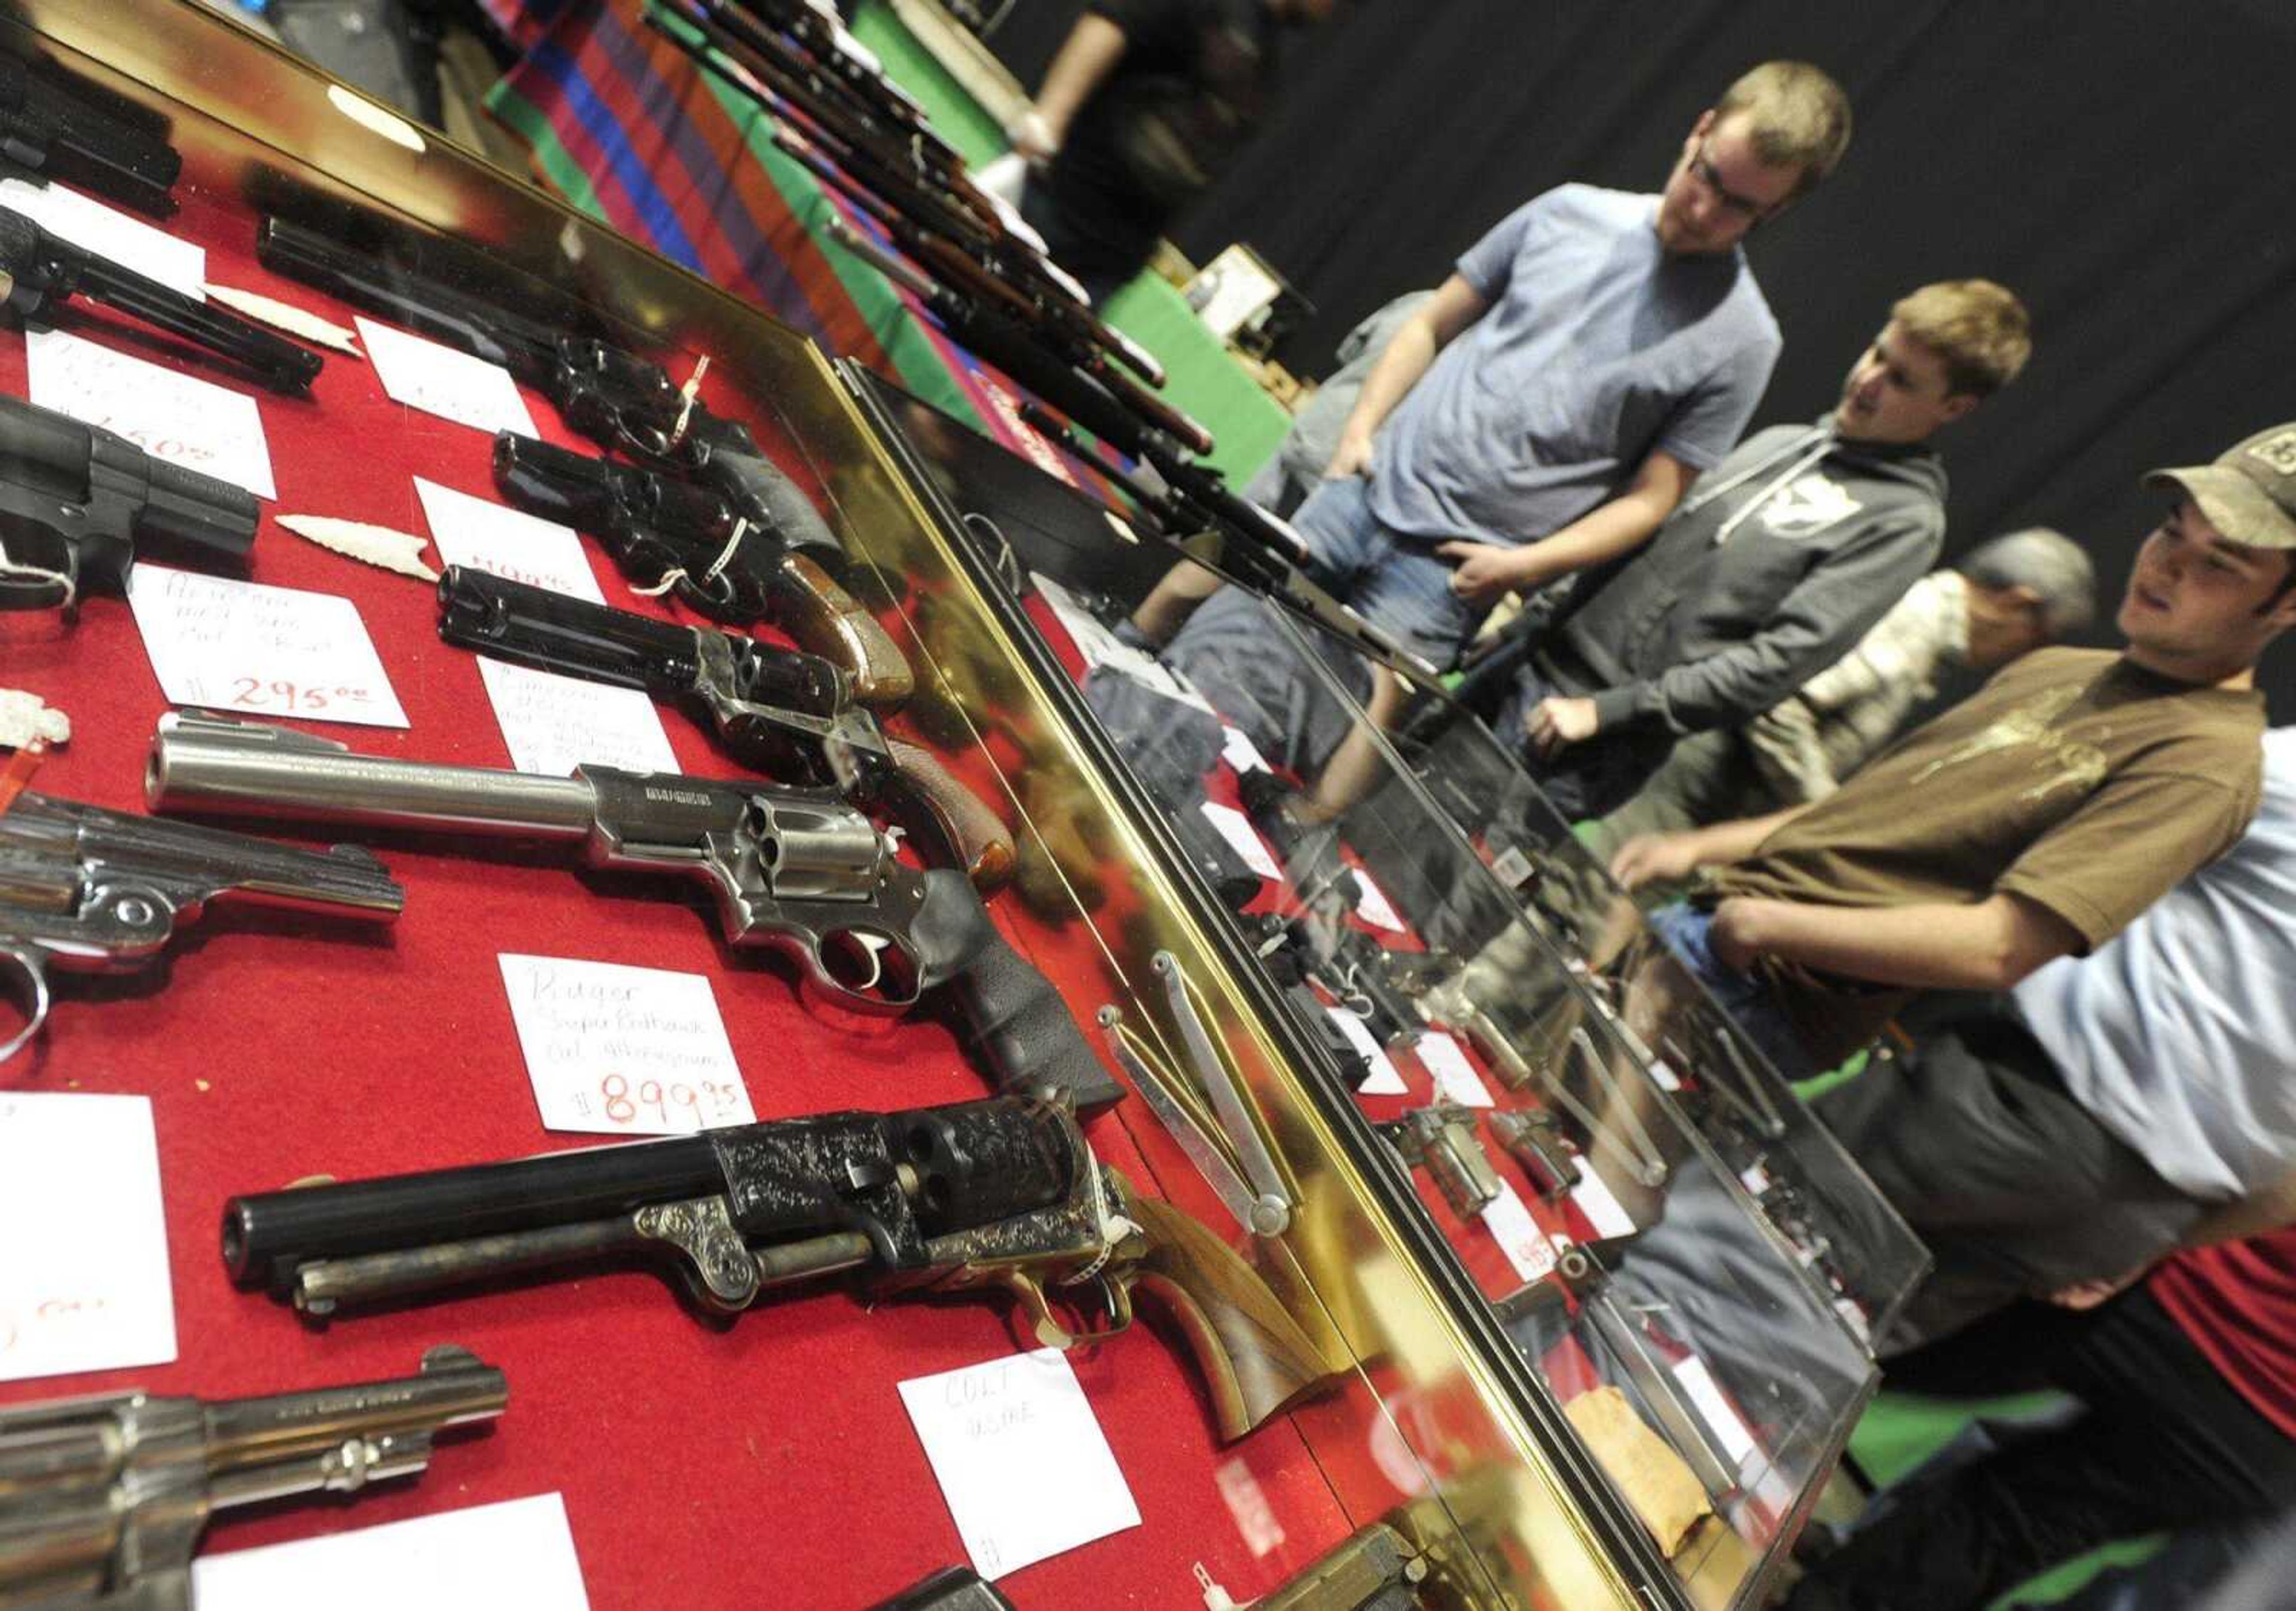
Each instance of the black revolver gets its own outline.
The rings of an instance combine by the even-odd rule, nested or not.
[[[708,470],[710,485],[683,481],[504,431],[495,438],[494,471],[497,489],[513,507],[597,536],[625,573],[651,585],[674,577],[677,596],[711,619],[735,626],[773,620],[809,650],[833,660],[851,675],[858,699],[875,708],[896,708],[914,690],[911,668],[882,627],[833,577],[843,552],[802,493],[763,458],[694,444],[687,462]]]
[[[209,307],[176,290],[77,247],[47,232],[25,214],[0,206],[0,316],[17,327],[45,328],[55,323],[59,307],[75,295],[116,308],[183,340],[209,350],[247,371],[270,388],[285,392],[305,392],[324,364],[321,356],[227,311]]]
[[[699,706],[734,759],[771,774],[813,786],[835,787],[857,805],[883,806],[925,846],[933,864],[962,866],[979,889],[992,890],[1010,879],[1015,847],[1001,820],[931,753],[887,735],[874,716],[857,701],[851,675],[823,657],[763,643],[744,635],[674,625],[463,567],[448,567],[439,584],[439,635],[451,644],[549,672],[644,691],[655,699]]]
[[[231,900],[390,921],[403,906],[403,892],[367,851],[343,845],[321,852],[281,846],[238,833],[132,815],[39,794],[23,793],[0,813],[0,971],[24,1009],[26,1022],[0,1045],[0,1062],[20,1051],[39,1031],[49,1012],[48,969],[126,974],[152,965],[179,922],[196,921],[209,900]]]
[[[258,258],[269,270],[329,292],[381,317],[501,366],[548,397],[575,429],[602,444],[650,458],[664,458],[694,436],[713,438],[743,453],[758,451],[746,429],[685,397],[662,367],[593,334],[565,328],[463,286],[458,266],[444,258],[430,266],[406,259],[420,253],[419,243],[366,250],[275,216],[258,225]],[[512,284],[504,278],[501,297],[532,296],[534,307],[565,312],[568,299],[541,282]]]
[[[152,539],[236,561],[253,545],[259,516],[256,498],[240,487],[157,459],[115,433],[10,396],[0,395],[0,609],[62,609],[70,617],[85,590],[123,593],[139,543]]]
[[[226,1268],[242,1287],[266,1288],[310,1317],[509,1274],[613,1258],[666,1261],[698,1308],[731,1315],[775,1285],[855,1270],[874,1293],[959,1291],[1001,1284],[1021,1301],[1041,1345],[1067,1347],[1078,1336],[1053,1309],[1046,1290],[1099,1293],[1107,1322],[1083,1334],[1096,1340],[1128,1326],[1136,1284],[1171,1304],[1208,1382],[1222,1437],[1238,1438],[1324,1382],[1332,1367],[1263,1282],[1233,1250],[1181,1210],[1136,1192],[1119,1173],[1099,1164],[1064,1102],[1009,1095],[891,1113],[836,1112],[707,1131],[693,1136],[233,1198],[225,1206],[221,1244]]]
[[[854,1010],[899,1014],[945,985],[964,1035],[1004,1091],[1057,1090],[1082,1110],[1119,1100],[1124,1090],[1102,1067],[1052,984],[1002,938],[964,873],[949,868],[921,871],[897,861],[874,824],[832,792],[583,766],[569,779],[353,755],[344,745],[277,726],[171,714],[161,718],[147,770],[146,796],[152,806],[376,825],[423,827],[581,842],[590,865],[679,873],[708,885],[730,943],[775,949],[797,960],[805,986]]]

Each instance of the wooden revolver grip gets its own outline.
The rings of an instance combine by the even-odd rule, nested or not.
[[[796,552],[783,557],[773,591],[777,622],[802,649],[830,659],[851,675],[855,698],[865,707],[881,713],[899,708],[914,690],[914,675],[904,654],[878,621],[815,560]]]
[[[1167,1306],[1180,1327],[1210,1392],[1215,1418],[1223,1443],[1239,1439],[1293,1403],[1325,1388],[1338,1373],[1250,1267],[1210,1231],[1185,1212],[1127,1187],[1123,1212],[1144,1231],[1149,1250],[1127,1272],[1136,1287],[1152,1294]]]
[[[886,748],[899,778],[897,797],[887,802],[903,817],[918,814],[929,819],[925,823],[905,822],[912,833],[931,832],[943,840],[978,890],[985,895],[1009,882],[1016,864],[1015,843],[1006,826],[985,801],[950,773],[937,755],[888,735]]]

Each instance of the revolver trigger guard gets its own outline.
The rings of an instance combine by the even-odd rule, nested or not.
[[[36,949],[0,947],[0,978],[5,979],[5,993],[22,1005],[27,1020],[17,1032],[0,1045],[0,1062],[6,1062],[29,1043],[42,1029],[50,1010],[51,999],[45,969]]]

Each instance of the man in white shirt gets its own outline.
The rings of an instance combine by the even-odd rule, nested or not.
[[[2038,969],[1986,1012],[1960,1002],[1913,1025],[1919,1051],[1874,1067],[1816,1101],[1816,1111],[1936,1255],[1937,1265],[1883,1352],[1948,1333],[2013,1298],[2108,1287],[2184,1244],[2217,1240],[2296,1218],[2296,726],[2267,732],[2261,804],[2243,838],[2217,861],[2190,875],[2087,958],[2066,957]]]

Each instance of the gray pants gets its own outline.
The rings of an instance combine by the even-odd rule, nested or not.
[[[1936,1256],[1936,1268],[1878,1345],[1885,1355],[1944,1337],[2020,1297],[2038,1296],[2079,1282],[2119,1278],[2170,1251],[2210,1207],[2174,1188],[2070,1097],[2044,1051],[2019,1020],[1995,1003],[1963,1002],[1908,1016],[1917,1047],[1913,1053],[1876,1061],[1859,1075],[1816,1100],[1814,1109]]]

